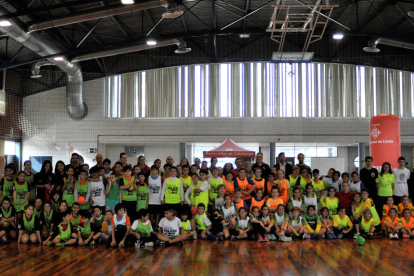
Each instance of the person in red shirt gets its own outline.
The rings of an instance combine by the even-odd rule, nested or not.
[[[235,163],[237,167],[238,168],[236,168],[232,170],[234,178],[235,179],[237,178],[239,174],[239,171],[242,167],[243,169],[243,160],[241,158],[237,158],[235,162]]]
[[[349,185],[348,181],[343,181],[342,186],[342,190],[337,192],[335,196],[339,199],[339,203],[338,206],[342,206],[345,207],[345,211],[348,216],[352,215],[351,210],[351,205],[353,201],[353,198],[355,193],[349,190]]]

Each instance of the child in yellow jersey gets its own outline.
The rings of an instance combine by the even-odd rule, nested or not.
[[[345,237],[352,237],[353,233],[354,226],[350,219],[346,214],[345,209],[345,207],[339,207],[338,210],[338,215],[335,215],[333,219],[333,229],[338,239],[341,239]]]
[[[327,208],[329,210],[329,214],[333,219],[333,216],[337,214],[339,205],[339,200],[336,196],[335,198],[336,191],[334,187],[329,187],[328,192],[328,196],[324,196],[322,206]]]
[[[216,197],[217,197],[218,193],[218,187],[224,183],[223,179],[222,178],[218,176],[218,168],[213,168],[212,171],[212,176],[209,180],[209,189],[208,187],[209,193],[209,198],[208,207],[209,213],[213,213],[214,209],[217,209],[213,206],[213,202]]]
[[[400,231],[402,228],[399,218],[398,218],[396,209],[392,208],[391,208],[389,212],[389,216],[385,219],[384,226],[385,224],[386,233],[389,235],[390,239],[399,239],[399,235]]]
[[[321,199],[323,196],[325,188],[324,183],[323,181],[319,179],[319,171],[318,169],[314,169],[312,173],[313,175],[312,184],[314,188],[314,191],[317,196],[317,197]]]
[[[194,218],[196,225],[195,231],[197,235],[201,237],[203,239],[207,239],[207,235],[206,234],[211,228],[212,224],[205,212],[205,207],[206,207],[204,203],[199,203],[197,206],[197,213],[194,217]]]
[[[364,216],[361,220],[361,236],[365,238],[372,239],[373,239],[373,234],[375,225],[375,221],[374,220],[370,209],[366,209],[364,212]]]
[[[189,213],[187,210],[183,209],[180,213],[181,219],[181,223],[183,230],[183,234],[186,240],[187,239],[191,239],[194,233],[193,229],[192,231],[191,221],[187,218],[189,217]]]
[[[414,219],[411,215],[411,213],[409,209],[404,209],[403,212],[403,216],[400,220],[401,227],[402,225],[401,231],[403,238],[413,238],[414,236]]]

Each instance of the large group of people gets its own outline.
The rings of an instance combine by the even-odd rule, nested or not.
[[[45,161],[39,173],[33,175],[30,161],[24,161],[24,171],[17,171],[12,163],[5,166],[5,175],[0,184],[1,211],[0,216],[0,241],[4,243],[14,239],[19,243],[37,243],[47,246],[90,245],[101,243],[111,246],[154,246],[183,245],[185,240],[207,239],[215,241],[248,239],[263,242],[279,240],[287,243],[295,239],[310,239],[357,238],[361,236],[367,239],[384,236],[393,239],[414,237],[414,212],[407,183],[411,173],[405,166],[404,156],[398,159],[399,166],[393,170],[389,162],[383,163],[380,172],[372,166],[372,156],[365,157],[365,167],[350,174],[331,168],[324,175],[316,168],[312,169],[304,163],[304,153],[297,156],[298,164],[292,165],[286,162],[285,153],[278,154],[278,163],[272,168],[263,162],[263,153],[258,153],[254,164],[237,157],[235,164],[227,163],[222,167],[217,166],[217,158],[212,157],[209,163],[196,158],[193,165],[185,158],[175,166],[173,157],[168,156],[164,165],[158,158],[151,167],[147,165],[144,155],[139,157],[137,165],[131,166],[124,152],[114,164],[99,153],[96,157],[96,164],[90,168],[88,164],[79,164],[79,155],[73,152],[69,165],[59,160],[53,169],[51,161]]]

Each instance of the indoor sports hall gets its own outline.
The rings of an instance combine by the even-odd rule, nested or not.
[[[374,275],[412,275],[414,262],[414,0],[0,0],[0,275]]]

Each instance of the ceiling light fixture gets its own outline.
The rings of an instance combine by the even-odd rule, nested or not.
[[[0,20],[0,27],[8,27],[12,25],[12,23],[8,20]]]
[[[147,45],[152,46],[156,45],[157,43],[157,41],[153,39],[148,39],[146,43]]]
[[[366,46],[368,47],[364,47],[363,50],[370,53],[376,53],[380,52],[380,49],[379,49],[374,46]]]
[[[242,38],[249,38],[250,36],[250,34],[239,34],[239,37]]]
[[[414,17],[414,10],[410,11],[407,13],[410,17]]]
[[[342,40],[344,36],[342,33],[336,33],[334,34],[333,35],[333,39],[338,40]]]
[[[176,54],[181,54],[186,53],[191,51],[191,48],[185,47],[181,47],[183,48],[179,48],[176,50],[175,51]]]
[[[133,0],[121,0],[122,4],[126,5],[133,4],[136,2]]]
[[[58,56],[54,57],[54,60],[57,61],[63,61],[64,59],[64,57],[62,56]]]

